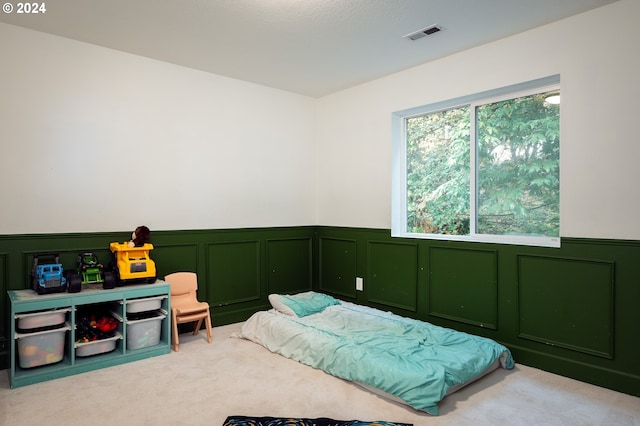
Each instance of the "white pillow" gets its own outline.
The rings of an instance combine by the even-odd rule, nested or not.
[[[283,314],[292,316],[296,316],[295,312],[282,301],[283,299],[281,295],[275,294],[270,294],[268,297],[270,303],[275,310]]]

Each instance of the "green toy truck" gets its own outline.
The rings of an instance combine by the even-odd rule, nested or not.
[[[68,275],[69,292],[80,292],[82,285],[91,284],[102,284],[104,289],[111,289],[115,288],[116,280],[114,273],[111,271],[105,271],[104,267],[98,260],[97,256],[91,252],[85,252],[78,255],[76,263],[76,269]]]

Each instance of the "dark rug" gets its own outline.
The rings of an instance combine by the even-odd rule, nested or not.
[[[285,418],[263,417],[229,416],[225,421],[224,426],[413,426],[413,424],[381,421],[367,422],[369,421],[348,420],[348,421],[325,418]]]

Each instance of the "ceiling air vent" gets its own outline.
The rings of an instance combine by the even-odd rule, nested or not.
[[[436,24],[435,24],[433,25],[432,25],[412,33],[405,35],[404,38],[407,38],[413,41],[417,40],[424,37],[429,36],[441,31],[441,27]]]

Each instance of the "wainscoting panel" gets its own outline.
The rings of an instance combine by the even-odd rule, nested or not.
[[[156,244],[149,255],[154,261],[156,265],[158,279],[164,279],[164,276],[176,272],[198,272],[199,247],[196,243],[185,243],[183,244]],[[206,287],[206,277],[199,277],[199,293],[205,293]]]
[[[416,312],[417,306],[417,277],[418,249],[417,244],[412,243],[368,241],[368,268],[365,283],[368,301],[377,304],[395,307],[408,311]]]
[[[481,250],[462,248],[431,247],[429,251],[429,315],[492,329],[497,329],[497,252],[493,250]]]
[[[287,239],[274,239],[266,241],[267,283],[268,293],[294,293],[311,290],[313,281],[313,240],[310,238],[291,238]]]
[[[212,243],[207,245],[207,280],[211,288],[215,289],[208,299],[215,305],[223,306],[255,300],[261,298],[260,283],[260,241],[239,241]]]
[[[357,259],[356,252],[356,241],[348,239],[341,239],[321,237],[319,243],[320,256],[319,261],[320,290],[326,291],[341,296],[352,298],[356,297],[355,283]]]
[[[614,262],[606,261],[522,255],[518,259],[519,323],[520,330],[519,337],[590,354],[610,359],[614,358]]]

